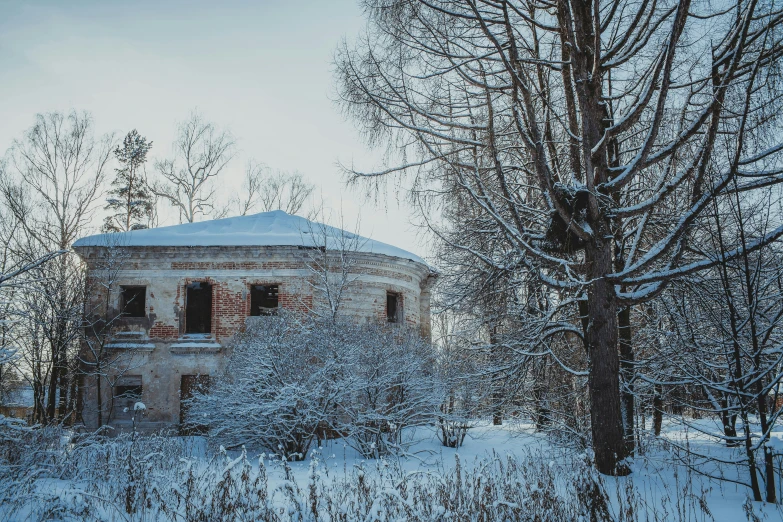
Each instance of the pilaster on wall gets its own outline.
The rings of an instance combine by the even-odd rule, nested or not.
[[[437,277],[437,273],[431,273],[422,281],[419,299],[420,313],[420,327],[422,336],[431,341],[431,301],[432,291]]]
[[[232,289],[231,281],[211,281],[213,286],[212,295],[212,334],[217,342],[221,343],[233,336],[244,324],[244,318],[246,315],[246,307],[244,302],[242,289],[236,288]]]

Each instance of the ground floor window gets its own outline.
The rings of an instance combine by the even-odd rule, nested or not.
[[[209,389],[210,379],[209,375],[198,374],[196,375],[181,375],[180,400],[180,432],[184,435],[204,434],[208,428],[206,422],[201,422],[197,417],[189,415],[191,406],[189,400],[193,397],[195,393],[207,393]]]
[[[119,379],[113,390],[113,420],[129,421],[133,419],[135,403],[142,402],[142,393],[143,389],[141,376],[125,376]]]

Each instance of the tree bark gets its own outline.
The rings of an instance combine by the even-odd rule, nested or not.
[[[97,412],[97,421],[98,427],[104,426],[103,411],[102,383],[101,375],[100,373],[96,373],[96,388]]]
[[[500,372],[493,372],[491,378],[492,394],[491,392],[492,424],[498,426],[503,424],[503,410],[502,405],[503,401],[502,384],[503,377]],[[498,353],[499,348],[497,347],[498,339],[498,325],[492,325],[490,328],[490,344],[492,345],[491,352],[493,360],[493,365],[497,365],[499,361],[500,357]]]
[[[590,271],[590,278],[593,282],[588,290],[588,306],[590,323],[588,328],[589,364],[589,389],[591,405],[591,425],[596,468],[603,474],[618,475],[625,475],[629,473],[627,467],[619,464],[626,456],[621,413],[619,368],[617,306],[613,284],[607,281],[603,276],[611,272],[613,265],[611,243],[597,241],[587,247],[586,258]]]
[[[624,307],[618,314],[618,327],[621,375],[622,379],[622,416],[626,453],[631,456],[635,450],[635,402],[633,378],[634,374],[634,356],[632,343],[631,316],[631,307]]]
[[[60,366],[61,366],[58,385],[59,390],[58,397],[57,415],[58,423],[62,423],[67,414],[68,395],[69,381],[70,375],[67,358],[67,353],[64,345],[61,349],[60,358]]]
[[[660,436],[662,428],[663,412],[662,387],[657,383],[654,388],[653,407],[653,430],[656,437]]]
[[[735,447],[738,445],[736,427],[736,415],[730,414],[729,405],[729,401],[725,396],[720,400],[721,418],[724,430],[724,434],[726,438],[726,445],[729,447]]]
[[[58,355],[55,349],[53,347],[52,354],[52,359],[54,362],[51,367],[51,372],[48,387],[48,392],[46,406],[46,410],[44,418],[45,423],[49,423],[55,418],[57,386],[59,381],[59,366],[57,363],[59,359]]]

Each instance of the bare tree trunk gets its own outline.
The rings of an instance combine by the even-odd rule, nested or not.
[[[58,399],[58,422],[62,422],[65,418],[67,414],[68,394],[68,385],[70,378],[70,373],[67,359],[68,357],[65,347],[62,347],[60,351],[60,367],[61,367],[58,385],[59,390]]]
[[[737,446],[737,440],[731,440],[737,437],[736,429],[736,415],[731,414],[729,410],[729,401],[725,396],[720,400],[721,414],[721,419],[724,430],[724,434],[726,437],[726,445],[729,447]]]
[[[492,396],[493,408],[493,412],[492,421],[493,425],[498,426],[503,425],[503,417],[502,410],[499,403],[500,403],[501,398],[497,390],[493,392]]]
[[[96,373],[96,393],[97,405],[98,427],[103,426],[103,411],[102,388],[102,382],[100,368]]]
[[[753,444],[750,423],[747,412],[744,408],[740,414],[743,424],[744,439],[746,455],[748,459],[748,468],[754,500],[759,502],[762,501],[761,491],[756,466],[755,454],[753,450]]]
[[[633,455],[635,448],[635,419],[634,415],[635,405],[634,386],[633,382],[634,372],[634,356],[632,343],[631,316],[631,306],[622,309],[618,314],[618,327],[620,358],[620,365],[622,380],[622,417],[627,455]]]
[[[55,362],[52,366],[49,381],[45,415],[43,420],[47,423],[50,422],[55,418],[56,410],[56,392],[59,379],[59,366],[56,362],[58,357],[53,346],[52,353],[52,357]]]
[[[660,436],[662,427],[663,413],[662,386],[657,383],[654,387],[653,405],[652,403],[653,411],[653,430],[656,437]]]
[[[492,423],[497,426],[502,425],[503,421],[503,413],[502,408],[503,396],[503,392],[501,383],[503,378],[500,372],[493,372],[491,376],[491,381],[492,391],[491,395]],[[490,326],[490,341],[493,367],[499,363],[499,357],[497,344],[498,342],[498,325],[494,324]]]
[[[68,425],[73,426],[75,421],[76,403],[76,395],[78,391],[78,380],[76,374],[72,374],[70,377],[69,386],[69,393],[68,398],[67,411],[69,415],[68,421]]]
[[[753,359],[754,373],[758,376],[753,380],[752,389],[757,401],[758,416],[761,427],[762,441],[766,440],[769,436],[769,431],[766,396],[763,391],[761,368],[761,355],[762,347],[759,341],[759,332],[757,322],[758,299],[756,283],[757,274],[751,268],[748,251],[744,250],[742,257],[747,297],[751,335],[754,356]],[[762,449],[764,455],[766,482],[766,502],[776,503],[775,478],[775,472],[772,452],[767,443],[762,443]],[[747,249],[747,243],[741,203],[738,195],[735,195],[739,220],[739,232],[743,247]]]
[[[590,278],[594,280],[588,292],[588,305],[590,324],[588,329],[589,361],[589,389],[591,405],[592,433],[596,467],[600,473],[625,475],[630,471],[624,466],[618,466],[619,462],[626,457],[621,414],[618,341],[617,306],[613,285],[601,277],[612,270],[611,243],[598,244],[588,246],[586,254],[588,265],[592,268]]]
[[[766,488],[765,495],[766,502],[772,503],[776,503],[775,476],[775,470],[772,450],[768,444],[763,444],[762,449],[764,456],[765,475],[766,479],[765,484]],[[758,407],[758,414],[761,427],[761,431],[764,436],[768,436],[769,428],[767,406],[765,398],[761,390],[761,385],[758,379],[755,387],[754,385]]]

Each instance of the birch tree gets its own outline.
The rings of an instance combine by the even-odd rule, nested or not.
[[[267,212],[277,210],[281,210],[289,214],[297,214],[305,208],[315,186],[307,181],[300,172],[271,171],[266,165],[251,161],[246,165],[244,178],[240,196],[231,199],[227,210],[235,209],[236,215],[245,215],[255,212]]]
[[[707,269],[779,238],[783,230],[776,222],[765,235],[729,251],[717,250],[693,231],[711,205],[737,192],[750,193],[783,180],[779,134],[779,74],[781,11],[777,4],[747,0],[714,4],[688,1],[574,1],[536,2],[520,0],[365,0],[369,29],[354,46],[338,50],[338,82],[344,108],[374,144],[387,143],[389,163],[376,171],[348,170],[351,180],[377,186],[389,175],[405,176],[425,214],[443,193],[459,192],[480,207],[513,247],[513,255],[474,252],[481,264],[500,269],[519,267],[535,275],[538,281],[573,297],[583,322],[587,349],[592,441],[597,469],[603,473],[627,473],[622,461],[630,450],[627,413],[633,390],[621,389],[621,365],[633,361],[630,309],[660,294],[672,280]]]
[[[159,197],[169,202],[178,212],[180,222],[195,222],[199,216],[209,215],[213,211],[215,204],[215,192],[214,181],[223,171],[234,155],[234,140],[230,133],[219,129],[212,123],[205,120],[199,113],[194,111],[189,118],[179,125],[177,137],[173,145],[174,158],[156,161],[155,166],[160,178],[152,185],[153,192]]]

